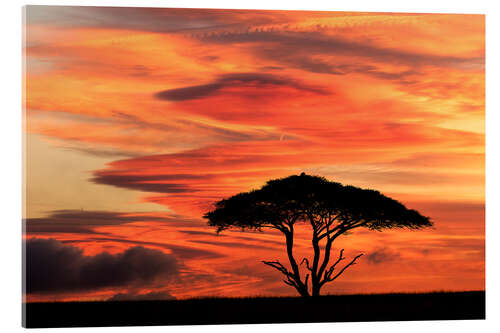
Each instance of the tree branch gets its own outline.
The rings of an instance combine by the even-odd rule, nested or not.
[[[333,271],[337,265],[341,261],[345,259],[343,256],[344,249],[341,249],[339,255],[338,259],[325,271],[325,279],[327,276],[331,276],[331,275]]]
[[[325,270],[327,266],[330,259],[331,248],[334,240],[336,238],[331,238],[329,237],[325,245],[325,247],[323,261],[317,272],[317,277],[321,278],[321,276]]]
[[[360,253],[362,254],[357,255],[350,263],[343,267],[341,271],[334,276],[330,281],[332,281],[334,280],[342,274],[348,267],[356,264],[356,260],[362,256],[364,254]]]
[[[324,283],[330,282],[336,279],[349,267],[356,264],[356,260],[362,256],[363,255],[362,253],[358,255],[350,262],[341,269],[336,275],[332,277],[332,275],[336,265],[345,258],[342,255],[344,250],[342,249],[340,253],[339,257],[335,263],[326,271],[325,272],[323,282],[322,280],[321,285],[326,284]]]
[[[314,254],[312,268],[311,272],[312,272],[314,276],[316,276],[319,262],[321,254],[321,250],[319,245],[319,241],[315,232],[312,239],[312,242]]]
[[[335,239],[339,235],[343,233],[345,228],[345,226],[342,222],[342,224],[340,224],[331,229],[329,229],[325,232],[322,234],[318,236],[318,240],[320,240],[326,237],[328,237],[329,238],[331,234],[336,233],[336,234],[338,233],[339,234],[335,236]]]
[[[283,281],[284,283],[297,289],[299,288],[297,284],[296,285],[295,281],[287,277],[287,279],[283,279]]]
[[[358,220],[357,222],[350,225],[348,227],[349,230],[352,229],[360,227],[367,224],[369,222],[365,220]]]
[[[310,266],[309,261],[308,259],[304,257],[302,261],[301,262],[301,266],[305,261],[307,269],[311,272],[312,272],[312,268]]]
[[[322,227],[317,230],[319,236],[324,230],[327,230],[327,234],[329,232],[329,228],[337,219],[340,215],[340,213],[336,215],[332,218],[332,217],[329,211],[328,214],[328,222],[325,222],[325,223]],[[330,231],[335,231],[335,227],[334,229],[333,229]],[[339,225],[336,228],[337,228],[341,225]],[[324,237],[324,236],[320,238],[320,239]]]
[[[292,276],[293,274],[288,271],[280,262],[276,260],[277,261],[262,261],[263,263],[276,269],[282,273],[287,276]]]
[[[301,290],[301,286],[299,284],[300,281],[296,281],[294,274],[288,271],[280,262],[276,260],[277,261],[261,261],[265,264],[274,268],[279,271],[287,277],[283,281],[284,283],[293,287],[297,289],[297,290]],[[306,277],[305,285],[307,291],[307,285],[309,274]]]
[[[308,297],[309,295],[306,285],[302,281],[299,267],[293,255],[294,225],[292,224],[288,224],[289,231],[284,232],[286,239],[286,247],[287,253],[291,268],[291,272],[283,265],[278,261],[261,261],[265,264],[274,268],[284,274],[286,278],[285,283],[296,288],[299,293],[303,296]],[[309,279],[309,276],[306,276],[306,279]]]

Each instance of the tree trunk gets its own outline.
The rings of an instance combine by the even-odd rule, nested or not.
[[[294,233],[293,226],[288,230],[280,230],[286,235],[286,246],[288,258],[291,266],[291,271],[289,270],[278,261],[264,261],[262,262],[280,271],[287,278],[283,281],[287,284],[294,287],[302,297],[316,297],[320,296],[320,290],[324,284],[331,282],[337,278],[349,267],[355,264],[356,260],[364,254],[359,254],[349,263],[339,270],[337,274],[333,275],[335,267],[344,259],[343,254],[343,248],[340,252],[338,259],[328,269],[327,267],[330,260],[330,254],[333,242],[338,236],[328,237],[324,250],[324,256],[320,266],[321,252],[320,241],[315,233],[312,242],[314,250],[313,267],[309,266],[309,262],[304,258],[308,272],[303,283],[301,278],[299,267],[293,255]],[[311,293],[308,285],[309,277],[311,278]]]
[[[320,246],[319,245],[319,241],[315,232],[312,239],[312,243],[314,251],[313,264],[310,270],[311,274],[311,282],[312,286],[311,289],[311,293],[313,297],[319,296],[320,287],[320,281],[321,277],[318,273],[318,266],[320,258],[321,252]]]
[[[312,283],[312,297],[315,297],[320,296],[320,289],[321,287],[318,280],[320,279],[316,278],[315,280],[316,281]]]
[[[301,281],[300,273],[299,268],[293,255],[293,227],[290,232],[285,234],[286,236],[286,245],[288,258],[293,272],[294,279],[297,285],[296,288],[299,293],[302,297],[309,297],[310,295],[306,285]]]

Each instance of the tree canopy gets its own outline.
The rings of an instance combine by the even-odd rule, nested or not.
[[[292,285],[304,296],[309,295],[307,283],[310,275],[312,283],[312,294],[317,295],[322,285],[335,279],[339,274],[333,276],[333,271],[340,260],[344,259],[341,251],[338,262],[327,268],[333,241],[338,237],[353,229],[362,227],[374,230],[397,228],[419,229],[432,226],[430,219],[422,215],[418,211],[406,208],[403,204],[374,190],[361,188],[330,181],[323,177],[302,174],[268,181],[261,189],[240,193],[215,203],[215,209],[204,215],[209,225],[217,228],[217,233],[229,228],[235,228],[261,230],[265,228],[273,228],[283,232],[286,237],[287,251],[292,270],[290,271],[277,261],[264,263],[277,269],[287,277],[285,283]],[[292,252],[294,227],[298,223],[309,223],[312,229],[312,240],[314,255],[311,265],[308,258],[303,259],[309,272],[302,282],[300,271]],[[323,240],[324,245],[322,262],[320,245]],[[354,264],[359,255],[339,273],[341,273],[350,265]]]

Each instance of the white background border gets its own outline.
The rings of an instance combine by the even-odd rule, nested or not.
[[[483,332],[495,331],[500,327],[498,298],[500,279],[498,266],[499,240],[500,233],[499,194],[499,148],[500,138],[498,97],[500,93],[500,84],[498,80],[500,56],[499,49],[500,15],[495,1],[422,0],[418,1],[384,0],[373,1],[367,0],[334,1],[310,0],[305,1],[289,0],[241,0],[237,2],[228,0],[140,1],[123,0],[83,1],[33,1],[27,2],[15,0],[3,3],[1,14],[2,83],[1,96],[6,102],[0,106],[0,140],[1,148],[0,155],[1,213],[0,253],[1,257],[0,276],[0,329],[5,332],[21,331],[21,274],[21,93],[21,9],[23,5],[81,5],[204,8],[259,9],[284,9],[354,11],[414,12],[433,13],[475,13],[487,15],[487,173],[487,226],[487,321],[454,321],[363,323],[300,324],[286,325],[246,325],[151,327],[95,328],[90,332],[107,332],[111,331],[130,332],[163,332],[167,329],[172,332],[246,332],[280,330],[299,332],[306,330],[364,332],[415,332],[435,332],[446,330],[457,332],[469,332],[474,329]],[[91,329],[58,329],[57,332],[76,331],[87,331]]]

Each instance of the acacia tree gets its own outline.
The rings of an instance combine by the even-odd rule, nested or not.
[[[261,230],[265,228],[277,229],[284,234],[290,269],[278,261],[263,261],[263,263],[277,269],[285,276],[284,283],[294,287],[302,297],[319,296],[321,287],[336,279],[363,254],[358,255],[340,269],[338,265],[344,260],[342,248],[336,260],[330,263],[330,254],[334,242],[339,236],[347,234],[350,230],[362,227],[380,231],[384,229],[399,228],[419,229],[432,226],[432,221],[415,210],[408,209],[401,203],[374,190],[359,188],[329,181],[322,177],[303,174],[268,181],[261,189],[238,194],[215,203],[215,209],[205,214],[204,218],[208,219],[208,225],[217,227],[217,233],[229,228]],[[294,236],[294,228],[297,223],[305,223],[312,228],[312,240],[313,255],[311,260],[304,258],[299,265],[293,254]],[[305,271],[301,273],[300,266],[305,264]]]

